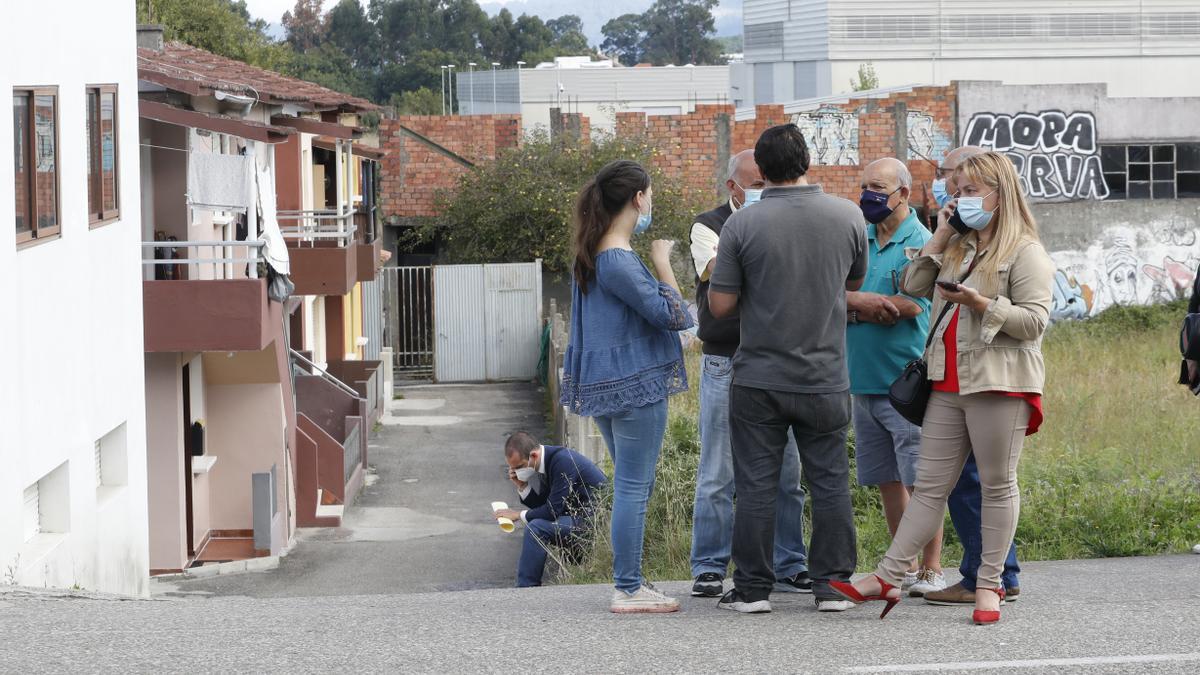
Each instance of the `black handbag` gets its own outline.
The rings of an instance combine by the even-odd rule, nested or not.
[[[1181,369],[1179,384],[1185,385],[1195,394],[1200,396],[1200,313],[1190,313],[1185,318],[1180,335]]]
[[[888,395],[891,405],[901,416],[914,425],[921,426],[932,389],[932,383],[928,378],[928,367],[923,355],[909,362],[899,376],[890,387]],[[956,304],[947,301],[936,321],[931,325],[923,353],[928,350],[939,325]],[[958,283],[963,283],[973,270],[973,266]]]

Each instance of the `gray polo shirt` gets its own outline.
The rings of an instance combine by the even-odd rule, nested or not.
[[[867,270],[868,252],[864,218],[859,207],[847,200],[824,193],[818,185],[767,188],[758,203],[734,213],[724,226],[709,289],[740,294],[741,342],[733,363],[733,384],[754,388],[799,393],[834,393],[849,390],[846,356],[846,281],[864,278]]]

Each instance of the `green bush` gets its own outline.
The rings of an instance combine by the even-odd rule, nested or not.
[[[1200,402],[1174,383],[1178,365],[1177,334],[1183,305],[1174,303],[1160,306],[1114,308],[1091,320],[1058,324],[1048,332],[1043,348],[1047,364],[1046,421],[1040,433],[1027,440],[1020,467],[1022,509],[1016,537],[1023,561],[1180,553],[1200,539],[1200,454],[1196,450],[1196,430],[1200,415]],[[697,423],[700,354],[687,353],[691,391],[671,399],[669,421],[653,496],[647,513],[644,571],[649,579],[682,579],[690,577],[691,518],[699,447]],[[891,543],[877,489],[856,485],[853,433],[846,443],[851,462],[851,491],[858,537],[860,571],[871,569]],[[563,580],[573,583],[605,582],[612,579],[607,514],[599,516],[594,541],[581,562],[564,571]],[[962,549],[947,517],[943,555],[944,567],[957,568]]]

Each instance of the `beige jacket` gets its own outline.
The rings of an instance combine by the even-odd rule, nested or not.
[[[960,312],[957,336],[957,363],[961,395],[992,391],[1042,393],[1045,377],[1045,368],[1040,346],[1048,322],[1052,299],[1052,281],[1056,268],[1040,243],[1030,242],[1021,246],[1011,259],[1002,263],[998,271],[999,292],[982,315],[963,307]],[[972,237],[960,270],[942,270],[943,255],[921,255],[915,248],[907,251],[911,261],[902,281],[903,291],[915,297],[933,298],[931,318],[937,319],[946,301],[934,292],[935,280],[957,281],[965,275],[977,252]],[[948,317],[930,329],[936,332],[925,354],[930,381],[944,380],[946,355],[942,337],[949,323]],[[968,278],[964,285],[979,290],[974,279]]]

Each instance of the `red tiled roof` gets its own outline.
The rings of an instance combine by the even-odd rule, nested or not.
[[[377,110],[378,106],[364,99],[341,93],[310,82],[286,76],[178,42],[167,42],[162,51],[141,48],[137,49],[139,78],[179,91],[195,95],[207,94],[217,90],[254,97],[260,100],[277,103],[310,103],[316,108],[342,108],[361,111]]]

